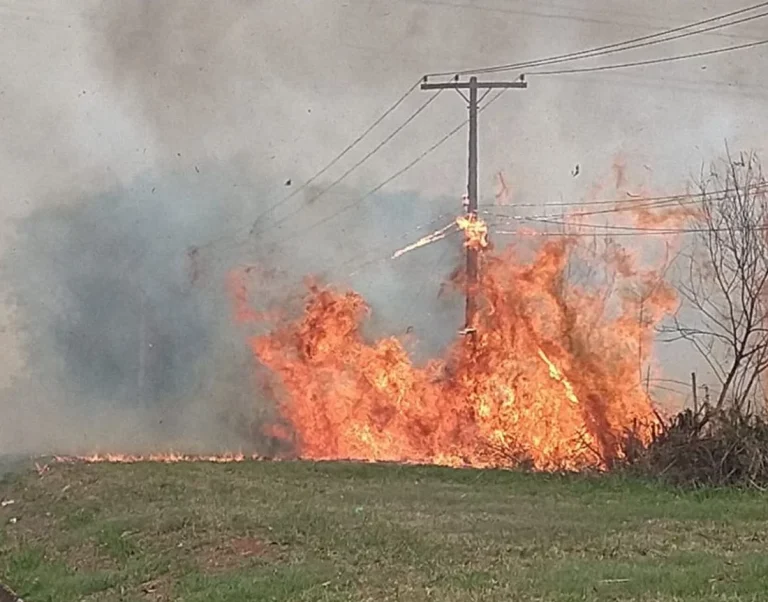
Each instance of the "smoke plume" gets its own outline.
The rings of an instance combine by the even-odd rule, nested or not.
[[[0,7],[0,16],[12,23],[0,40],[0,52],[12,59],[0,67],[0,100],[9,113],[0,119],[4,186],[1,192],[0,343],[5,353],[0,381],[0,452],[113,450],[269,448],[254,432],[273,410],[270,399],[259,399],[244,334],[234,322],[225,283],[230,270],[255,265],[251,302],[260,309],[295,292],[307,272],[356,289],[373,305],[370,334],[412,332],[417,359],[438,353],[461,324],[461,300],[439,291],[462,250],[458,238],[422,249],[393,262],[380,260],[447,222],[461,208],[466,166],[463,132],[380,193],[356,202],[466,117],[463,102],[445,93],[401,136],[339,186],[316,200],[316,194],[387,134],[378,132],[335,170],[260,220],[254,235],[247,235],[255,219],[321,168],[424,72],[522,60],[605,44],[707,16],[737,6],[733,2],[678,6],[656,0],[628,12],[605,0],[583,6],[426,1],[360,2],[281,0],[250,1],[50,0],[42,7]],[[619,151],[633,164],[649,165],[661,193],[679,190],[699,164],[720,153],[724,137],[740,148],[760,147],[766,91],[758,82],[767,54],[756,52],[623,74],[531,79],[530,90],[511,92],[481,116],[481,205],[493,204],[493,184],[502,170],[510,204],[537,205],[586,198]],[[638,59],[735,43],[723,33],[632,56]],[[391,130],[426,98],[417,92],[386,125]],[[755,26],[729,33],[744,42],[760,33]]]

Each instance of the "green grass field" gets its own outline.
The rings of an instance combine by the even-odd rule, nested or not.
[[[682,493],[620,478],[561,477],[500,472],[372,465],[249,462],[242,464],[53,465],[41,477],[36,471],[8,474],[0,487],[0,500],[15,502],[0,508],[0,580],[9,584],[28,602],[182,600],[190,602],[273,600],[423,600],[444,601],[487,600],[555,601],[598,600],[768,600],[768,497],[753,493],[727,492]]]

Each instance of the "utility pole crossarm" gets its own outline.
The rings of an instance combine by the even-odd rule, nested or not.
[[[469,119],[468,179],[467,186],[466,211],[471,220],[476,220],[478,212],[478,118],[479,108],[478,91],[494,89],[527,89],[527,83],[522,79],[512,82],[479,82],[476,76],[472,76],[469,81],[461,82],[457,78],[454,82],[438,83],[428,83],[426,76],[421,85],[421,90],[442,90],[449,89],[469,91],[469,97],[462,95],[468,101]],[[468,335],[474,332],[477,309],[475,299],[475,291],[478,280],[479,262],[478,251],[471,247],[467,247],[467,263],[466,267],[467,281],[467,289],[465,319],[465,331]]]
[[[469,82],[429,83],[425,82],[421,84],[421,90],[437,90],[454,89],[458,90],[463,89],[470,89],[473,83]],[[522,81],[508,82],[478,82],[475,84],[477,88],[488,89],[506,89],[513,88],[524,89],[528,87],[527,82]]]

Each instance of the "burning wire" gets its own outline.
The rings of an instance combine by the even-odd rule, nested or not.
[[[397,259],[409,252],[425,246],[443,239],[450,234],[452,230],[456,228],[457,224],[454,222],[430,234],[423,237],[414,243],[396,251],[391,257],[392,260]]]

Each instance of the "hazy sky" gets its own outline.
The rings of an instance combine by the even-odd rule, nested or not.
[[[131,180],[150,171],[191,169],[195,163],[236,161],[278,194],[287,176],[300,182],[324,164],[424,72],[517,61],[613,42],[731,10],[748,3],[720,1],[580,2],[451,1],[231,0],[226,2],[38,0],[0,2],[2,64],[0,78],[4,217],[22,215],[41,203],[76,202],[82,194]],[[762,81],[768,50],[764,48],[697,60],[614,72],[532,79],[528,91],[510,93],[483,116],[481,138],[484,191],[489,189],[488,175],[504,168],[517,187],[541,201],[579,191],[608,169],[612,155],[622,151],[630,160],[651,165],[664,186],[675,184],[721,148],[726,136],[736,147],[761,145],[767,87]],[[362,189],[374,185],[464,117],[463,101],[455,94],[444,94],[406,134],[350,180]],[[464,137],[460,136],[394,186],[460,194],[463,187]],[[623,60],[644,59],[761,39],[768,30],[764,19],[721,32],[616,55]],[[402,119],[425,97],[417,95],[392,120]],[[585,177],[574,183],[568,172],[580,161]]]
[[[110,202],[129,211],[136,196],[155,204],[151,227],[165,219],[172,226],[163,251],[182,257],[187,247],[247,229],[251,220],[286,193],[285,180],[300,184],[323,166],[424,73],[526,60],[615,42],[747,6],[749,2],[676,0],[620,1],[408,0],[131,0],[0,0],[0,169],[0,247],[5,265],[38,276],[34,291],[45,291],[45,277],[14,243],[22,230],[47,239],[107,226]],[[762,149],[766,143],[768,46],[753,50],[622,71],[530,78],[527,91],[511,91],[480,117],[481,203],[493,202],[494,175],[502,170],[517,203],[543,203],[586,198],[619,157],[654,192],[663,194],[682,190],[691,174],[722,152],[726,138],[733,149]],[[358,225],[353,244],[345,245],[334,220],[313,232],[313,241],[341,264],[365,251],[366,233],[384,219],[391,233],[404,228],[411,216],[434,215],[429,207],[411,207],[406,203],[459,202],[465,188],[465,136],[463,132],[349,215],[347,224]],[[454,93],[444,93],[399,137],[354,174],[335,193],[306,208],[301,194],[281,208],[287,213],[300,207],[305,225],[379,184],[465,118],[465,103]],[[581,63],[585,66],[646,59],[743,43],[768,37],[768,19],[727,30]],[[32,367],[16,311],[5,311],[0,332],[5,384]],[[391,130],[385,127],[316,184],[328,184]],[[388,268],[370,288],[407,287],[418,274],[413,263],[400,283],[397,270]],[[279,250],[294,269],[314,253],[300,237]],[[62,228],[71,211],[89,211],[100,201],[103,221]],[[414,95],[383,125],[394,128],[427,98],[423,92]],[[92,251],[85,245],[66,260],[73,264]],[[398,197],[390,212],[382,200]],[[577,162],[582,172],[576,179],[570,173]],[[130,265],[114,266],[130,277]]]

